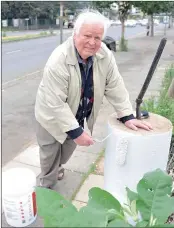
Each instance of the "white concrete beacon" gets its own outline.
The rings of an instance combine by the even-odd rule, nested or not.
[[[111,193],[115,197],[122,203],[126,203],[127,198],[125,188],[127,187],[131,189],[132,191],[136,191],[136,187],[139,180],[143,177],[145,173],[152,171],[158,168],[164,171],[166,170],[172,133],[172,123],[167,119],[159,115],[154,114],[150,113],[150,117],[144,121],[151,123],[150,124],[153,126],[153,130],[148,131],[141,129],[134,131],[125,127],[123,124],[117,121],[117,117],[115,113],[110,116],[108,123],[108,134],[112,133],[110,137],[108,138],[105,153],[104,178],[104,189]]]

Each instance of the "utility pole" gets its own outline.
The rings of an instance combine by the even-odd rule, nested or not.
[[[62,44],[63,40],[63,2],[60,2],[60,44]]]

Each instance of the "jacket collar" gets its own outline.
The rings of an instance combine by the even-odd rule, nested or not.
[[[76,65],[78,63],[77,54],[76,56],[76,51],[73,40],[73,37],[72,36],[68,38],[65,44],[67,48],[67,53],[66,60],[67,64],[74,65]],[[103,52],[102,45],[98,52],[94,55],[94,61],[95,59],[97,60],[101,59],[105,57],[104,50]]]

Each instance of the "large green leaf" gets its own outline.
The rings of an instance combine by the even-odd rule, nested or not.
[[[94,209],[90,208],[90,210],[81,210],[78,212],[78,216],[77,213],[75,218],[76,224],[75,222],[74,227],[102,227],[106,227],[107,223],[108,223],[107,214],[103,213],[102,211],[98,211]]]
[[[163,224],[167,221],[168,216],[174,212],[174,198],[170,198],[172,187],[172,178],[164,172],[159,169],[156,170],[148,173],[144,175],[144,176],[139,182],[137,186],[137,190],[139,197],[137,201],[137,207],[138,209],[141,213],[143,220],[149,221],[152,218],[157,219],[156,224]]]
[[[38,212],[39,215],[44,218],[44,227],[105,227],[107,223],[107,214],[103,212],[91,210],[89,210],[78,212],[76,208],[72,205],[72,203],[64,199],[65,198],[58,193],[54,191],[48,189],[37,187],[36,190],[36,197],[37,202]]]
[[[135,201],[138,200],[138,194],[132,191],[127,187],[126,188],[127,194],[128,200],[129,198],[130,203],[135,200]]]
[[[124,219],[124,215],[123,210],[119,201],[108,192],[102,189],[95,187],[91,189],[90,188],[89,195],[89,200],[87,206],[87,207],[94,208],[102,212],[102,211],[108,213],[110,212],[108,211],[112,209],[116,210],[114,212],[115,215],[114,218]],[[111,210],[110,213],[112,213]]]
[[[62,213],[58,213],[56,217],[46,217],[44,220],[44,226],[47,227],[106,227],[107,223],[107,216],[102,213],[98,212],[97,213],[93,211],[85,211],[85,213],[82,211],[76,212],[72,214],[66,213],[68,211],[64,209],[62,209]]]
[[[147,227],[148,223],[147,221],[141,221],[137,223],[136,226],[137,227]]]
[[[69,213],[67,216],[71,215],[72,213],[77,211],[77,210],[73,204],[65,199],[64,197],[59,194],[59,193],[49,189],[38,187],[36,189],[36,198],[38,213],[41,217],[47,217],[49,216],[54,217],[61,209],[66,209],[70,212]],[[66,210],[62,210],[64,211]]]
[[[108,224],[108,227],[120,227],[118,228],[125,227],[133,227],[131,225],[122,220],[116,220],[118,219],[114,220]]]
[[[74,218],[78,212],[74,211],[72,211],[72,208],[59,208],[51,214],[49,213],[45,216],[44,217],[44,227],[69,227],[73,226],[72,223],[73,225]]]

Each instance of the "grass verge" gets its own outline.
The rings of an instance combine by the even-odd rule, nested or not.
[[[43,33],[39,34],[28,35],[20,36],[12,36],[8,37],[8,36],[0,38],[2,39],[2,43],[13,42],[27,40],[31,39],[35,39],[39,38],[53,36],[57,34],[52,33],[50,34]]]
[[[96,166],[96,165],[100,160],[101,158],[104,154],[104,150],[105,152],[104,148],[99,154],[99,155],[95,162],[92,164],[91,165],[87,173],[84,174],[80,183],[78,187],[73,194],[70,199],[72,202],[75,198],[75,197],[79,191],[81,187],[85,181],[91,173],[94,173]]]

